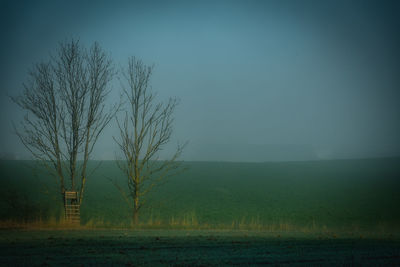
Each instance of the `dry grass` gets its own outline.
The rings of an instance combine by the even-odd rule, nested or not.
[[[75,224],[73,224],[67,221],[54,218],[50,218],[50,219],[45,220],[37,219],[39,220],[30,221],[26,221],[6,220],[0,221],[0,229],[54,229],[61,229],[59,230],[66,229],[79,228],[82,226]]]
[[[381,223],[376,226],[369,229],[362,229],[356,225],[339,228],[329,228],[325,225],[319,225],[313,221],[309,226],[300,226],[284,222],[268,224],[264,224],[260,222],[259,218],[253,218],[249,220],[243,218],[228,224],[215,224],[199,223],[194,212],[190,212],[179,218],[170,217],[169,221],[165,222],[156,217],[151,216],[148,220],[137,225],[123,223],[119,224],[111,223],[104,220],[90,220],[83,224],[79,225],[69,223],[64,220],[53,218],[46,220],[38,220],[27,222],[23,222],[12,220],[6,220],[0,221],[0,229],[6,230],[9,229],[35,230],[96,230],[103,229],[162,230],[208,230],[231,231],[248,231],[264,233],[271,233],[278,237],[282,235],[293,234],[295,233],[304,236],[319,238],[391,238],[400,238],[400,228],[391,226]]]

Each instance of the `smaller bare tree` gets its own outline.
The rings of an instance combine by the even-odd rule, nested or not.
[[[117,161],[119,167],[127,177],[127,183],[129,194],[125,194],[121,188],[117,186],[125,199],[133,208],[133,220],[134,224],[138,224],[139,220],[139,211],[146,202],[146,195],[157,185],[168,176],[175,174],[180,170],[180,161],[177,160],[181,154],[185,145],[179,146],[169,160],[159,160],[159,153],[163,148],[171,139],[173,120],[173,112],[178,103],[177,98],[170,98],[168,102],[164,103],[156,103],[155,100],[156,95],[150,90],[150,80],[153,68],[145,65],[142,61],[135,58],[129,58],[128,67],[123,73],[127,86],[123,86],[123,93],[127,100],[128,106],[123,121],[117,120],[118,125],[120,132],[120,139],[114,138],[119,147],[123,153],[124,159],[121,161]]]

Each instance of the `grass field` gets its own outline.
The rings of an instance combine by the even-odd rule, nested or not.
[[[113,161],[104,162],[88,180],[86,197],[83,204],[81,227],[72,227],[61,222],[61,206],[56,180],[44,173],[31,161],[0,161],[0,168],[0,249],[0,265],[31,266],[111,265],[136,266],[220,266],[243,265],[315,266],[328,265],[396,266],[400,264],[400,214],[397,207],[400,201],[400,158],[274,163],[184,162],[188,170],[178,176],[171,178],[150,195],[147,208],[142,210],[141,225],[132,227],[129,207],[110,179],[122,186],[126,182]],[[91,162],[91,167],[97,166],[97,162]]]
[[[400,203],[400,157],[379,159],[322,161],[308,162],[260,163],[190,162],[183,163],[189,169],[176,177],[172,177],[149,196],[148,205],[142,212],[141,217],[142,227],[210,229],[241,229],[287,231],[369,231],[388,233],[398,232],[400,225],[400,213],[398,207]],[[3,225],[26,222],[55,222],[62,216],[57,181],[46,174],[29,161],[0,161],[0,219]],[[109,179],[116,180],[120,186],[126,185],[125,179],[113,161],[105,161],[87,181],[87,194],[81,209],[82,225],[89,227],[109,227],[114,228],[131,226],[131,216],[129,207],[113,184]],[[98,162],[92,162],[92,168]]]

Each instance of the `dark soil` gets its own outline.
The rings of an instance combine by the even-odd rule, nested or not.
[[[0,266],[72,266],[121,265],[125,266],[158,265],[185,265],[189,266],[228,265],[302,265],[306,266],[315,265],[360,265],[385,266],[400,265],[400,240],[388,237],[384,238],[339,238],[319,236],[308,237],[304,235],[284,235],[273,233],[202,231],[134,231],[112,230],[66,231],[19,231],[1,230],[0,235]]]

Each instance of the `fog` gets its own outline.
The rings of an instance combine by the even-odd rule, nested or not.
[[[5,158],[30,158],[29,154],[13,131],[13,123],[18,124],[25,114],[7,97],[20,94],[29,69],[34,64],[48,59],[60,42],[69,38],[79,38],[82,44],[89,46],[96,40],[113,57],[117,68],[126,65],[128,56],[136,56],[148,64],[155,64],[152,87],[161,102],[171,96],[180,98],[180,105],[176,108],[173,139],[163,152],[166,157],[178,142],[190,141],[181,157],[185,160],[236,161],[277,161],[383,157],[400,155],[400,50],[400,6],[398,1],[197,1],[135,1],[99,3],[82,3],[78,1],[25,1],[1,1],[0,16],[2,37],[0,53],[0,122],[2,126],[0,140],[0,157]],[[114,120],[100,138],[93,155],[94,159],[114,159],[118,151],[112,137],[119,135]],[[120,85],[116,79],[112,84],[110,103],[118,99]]]

